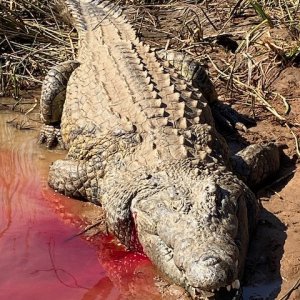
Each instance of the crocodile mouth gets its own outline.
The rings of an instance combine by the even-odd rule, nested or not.
[[[212,291],[205,291],[199,288],[192,288],[192,291],[190,291],[191,295],[192,295],[193,299],[202,300],[240,300],[242,295],[242,289],[241,291],[240,281],[237,279],[230,284],[226,286],[211,290]]]

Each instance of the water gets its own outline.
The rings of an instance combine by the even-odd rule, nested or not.
[[[45,300],[76,299],[90,300],[95,299],[160,299],[158,292],[154,285],[154,278],[157,274],[148,259],[143,255],[127,251],[110,237],[102,236],[91,242],[79,237],[69,238],[79,233],[79,227],[73,225],[81,222],[81,217],[73,213],[67,213],[67,208],[78,207],[75,211],[80,212],[83,204],[78,201],[71,200],[55,193],[50,189],[46,187],[45,182],[49,163],[60,157],[64,157],[64,153],[44,150],[36,143],[37,131],[21,131],[8,125],[6,121],[12,118],[11,114],[0,112],[0,262],[0,299],[29,300],[41,299]]]

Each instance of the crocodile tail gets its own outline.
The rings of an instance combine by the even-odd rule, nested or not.
[[[105,24],[110,23],[110,20],[116,18],[116,19],[120,17],[122,13],[122,9],[119,5],[120,0],[115,2],[110,0],[91,0],[87,1],[79,0],[55,0],[56,4],[58,8],[62,13],[66,15],[65,18],[76,28],[79,33],[85,32],[89,29],[94,30],[101,25],[105,25]],[[92,25],[92,28],[89,27]],[[95,22],[95,24],[92,23]]]
[[[55,0],[55,4],[65,19],[73,25],[79,33],[87,30],[87,26],[86,22],[82,13],[80,2],[79,0]]]

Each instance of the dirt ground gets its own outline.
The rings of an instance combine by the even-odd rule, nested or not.
[[[295,140],[289,128],[275,119],[273,115],[263,110],[258,110],[256,126],[251,128],[245,133],[241,133],[242,137],[248,142],[273,141],[284,145],[281,169],[274,179],[256,193],[262,204],[262,208],[259,223],[254,237],[250,246],[247,267],[244,280],[244,285],[260,286],[265,282],[264,290],[256,293],[265,295],[265,298],[253,297],[248,299],[261,299],[300,300],[300,236],[299,232],[300,228],[300,171],[296,151]],[[284,69],[278,78],[272,83],[272,89],[290,99],[291,109],[289,118],[294,125],[293,130],[299,138],[300,105],[300,67],[289,67]],[[240,105],[236,105],[236,110],[245,112],[245,108]]]

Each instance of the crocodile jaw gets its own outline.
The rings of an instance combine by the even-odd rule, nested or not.
[[[184,238],[190,233],[182,231],[178,233],[178,237],[173,248],[165,243],[159,235],[152,235],[139,230],[140,227],[138,214],[136,214],[138,233],[139,238],[145,252],[153,263],[169,278],[176,283],[182,286],[192,294],[192,291],[199,293],[204,291],[209,292],[214,292],[233,283],[238,278],[239,268],[238,262],[239,256],[239,250],[232,240],[226,240],[219,244],[221,238],[216,237],[212,237],[205,240],[202,235],[192,234],[192,238]],[[183,229],[191,224],[178,224]]]
[[[185,283],[188,289],[192,289],[204,291],[216,291],[221,288],[230,285],[238,277],[238,252],[235,246],[230,247],[222,245],[215,245],[209,249],[202,249],[198,255],[193,252],[189,254],[194,258],[186,262],[186,269],[183,269],[185,277]],[[177,255],[183,256],[182,255],[177,252]],[[221,248],[223,252],[220,253]]]

